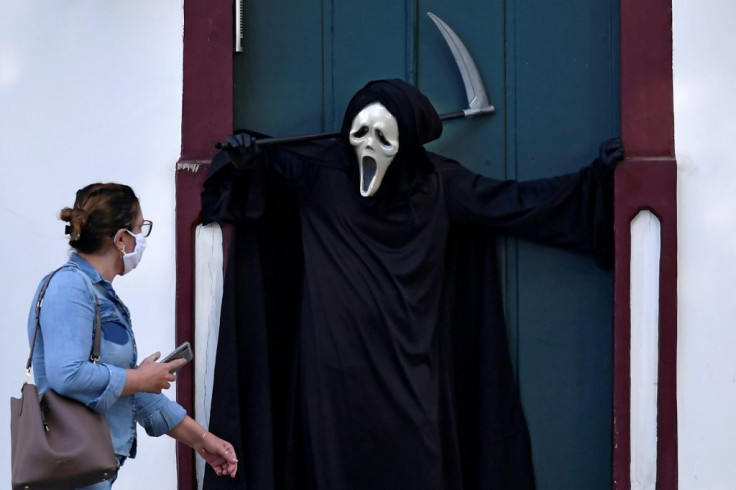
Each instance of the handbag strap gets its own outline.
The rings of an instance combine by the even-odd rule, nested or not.
[[[53,276],[65,266],[62,266],[51,273],[45,280],[42,286],[36,303],[35,318],[35,327],[29,355],[26,366],[26,376],[30,376],[30,372],[32,364],[32,357],[35,346],[37,335],[40,329],[40,312],[46,290]],[[101,327],[101,310],[98,296],[91,288],[89,279],[85,276],[85,280],[87,281],[95,301],[95,309],[96,313],[95,326],[93,334],[93,347],[89,358],[91,362],[96,363],[100,360]]]

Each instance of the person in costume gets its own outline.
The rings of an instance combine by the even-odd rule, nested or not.
[[[525,182],[495,180],[471,172],[455,161],[424,149],[425,144],[441,136],[442,123],[430,101],[417,89],[397,79],[372,81],[354,95],[347,107],[339,139],[260,148],[253,133],[232,134],[213,161],[202,191],[202,221],[236,224],[226,274],[210,427],[232,441],[245,469],[231,484],[206,476],[205,488],[293,489],[422,490],[534,488],[528,433],[511,369],[505,333],[493,238],[502,233],[593,255],[605,266],[612,261],[612,181],[614,164],[624,156],[618,140],[606,141],[594,162],[577,173]]]

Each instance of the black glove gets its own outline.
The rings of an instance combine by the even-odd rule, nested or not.
[[[601,164],[612,169],[620,161],[624,159],[624,149],[620,139],[618,138],[612,138],[600,144],[598,160]]]
[[[251,134],[243,132],[228,136],[226,142],[221,143],[217,143],[216,147],[225,151],[236,168],[241,169],[252,169],[255,165],[256,158],[258,154],[258,148],[256,144],[256,138]]]

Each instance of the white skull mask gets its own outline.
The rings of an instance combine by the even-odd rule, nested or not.
[[[365,107],[354,117],[350,131],[349,138],[350,143],[355,149],[359,164],[360,178],[360,192],[363,197],[372,196],[377,192],[388,168],[399,149],[399,134],[397,120],[380,102],[373,102]]]

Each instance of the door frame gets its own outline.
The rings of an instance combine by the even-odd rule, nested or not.
[[[677,321],[677,211],[672,72],[672,23],[671,0],[648,2],[620,0],[620,71],[621,130],[627,158],[616,169],[615,190],[615,236],[613,373],[612,490],[630,489],[630,332],[631,328],[630,293],[630,224],[640,210],[650,210],[661,222],[661,236],[659,295],[659,370],[657,412],[657,488],[678,489],[676,361]],[[233,130],[233,72],[232,67],[234,10],[231,2],[213,2],[206,0],[185,0],[184,6],[182,133],[181,155],[176,165],[176,342],[194,340],[194,231],[200,220],[200,189],[209,164],[215,152],[213,144]],[[178,489],[195,490],[196,486],[194,453],[186,446],[177,442]],[[177,400],[192,414],[194,405],[193,369],[180,373],[176,388]]]

